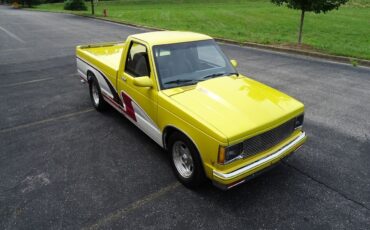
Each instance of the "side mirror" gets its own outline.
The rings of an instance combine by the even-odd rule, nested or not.
[[[231,62],[232,66],[236,68],[238,66],[238,62],[236,60],[232,59],[231,61],[230,59],[230,64]]]
[[[137,77],[133,79],[133,83],[135,86],[142,87],[152,87],[153,85],[153,83],[151,79],[147,76],[143,76],[141,77]]]

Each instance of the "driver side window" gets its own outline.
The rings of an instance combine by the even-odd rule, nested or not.
[[[134,42],[133,41],[130,45],[129,51],[127,56],[125,68],[125,71],[134,77],[149,76],[150,72],[148,56],[146,47],[144,45]]]

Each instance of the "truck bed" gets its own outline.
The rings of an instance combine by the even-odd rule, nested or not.
[[[78,46],[76,49],[76,56],[80,59],[85,62],[102,72],[106,75],[110,77],[114,77],[119,69],[121,57],[123,51],[125,47],[125,42],[119,43],[104,43]]]

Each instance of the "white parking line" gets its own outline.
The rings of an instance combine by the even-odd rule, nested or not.
[[[25,41],[20,38],[16,35],[12,33],[4,28],[0,26],[0,30],[1,30],[3,31],[11,37],[22,43],[25,43]]]
[[[4,88],[13,86],[17,86],[21,85],[34,83],[53,79],[55,78],[41,78],[43,79],[39,79],[27,81],[21,82],[10,84],[4,85],[0,85],[0,88]]]
[[[99,220],[94,224],[90,226],[82,228],[84,229],[88,229],[90,230],[95,229],[99,229],[104,228],[104,226],[116,220],[122,219],[125,215],[131,212],[160,197],[177,188],[177,187],[181,184],[177,181],[173,183],[168,185],[169,186],[164,187],[156,192],[150,194],[146,196],[141,199],[134,202],[124,208],[112,213],[111,213]]]
[[[12,131],[14,131],[25,128],[31,127],[37,125],[46,123],[57,120],[71,117],[82,114],[94,111],[94,109],[87,109],[85,110],[84,110],[67,114],[61,115],[63,116],[54,117],[38,121],[12,127],[3,129],[0,130],[0,134],[5,133]]]
[[[50,77],[48,78],[43,78],[31,80],[30,81],[26,81],[15,83],[8,84],[2,85],[0,85],[0,88],[4,88],[9,87],[17,86],[29,84],[36,83],[44,81],[58,79],[54,77]],[[75,77],[75,76],[77,77],[78,76],[77,73],[73,73],[73,74],[66,75],[64,76],[71,77],[69,76]]]

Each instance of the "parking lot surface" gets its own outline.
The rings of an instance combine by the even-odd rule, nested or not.
[[[370,229],[370,69],[329,62],[322,60],[224,44],[220,46],[228,56],[239,61],[239,72],[285,92],[304,102],[306,107],[305,126],[309,139],[305,146],[287,161],[267,173],[236,188],[225,192],[219,190],[209,184],[196,191],[189,190],[178,183],[172,172],[165,152],[126,119],[113,110],[103,113],[96,112],[91,106],[86,85],[80,84],[76,71],[74,51],[76,45],[98,42],[121,41],[131,34],[146,31],[140,29],[71,15],[15,10],[0,6],[0,229],[215,229]]]

